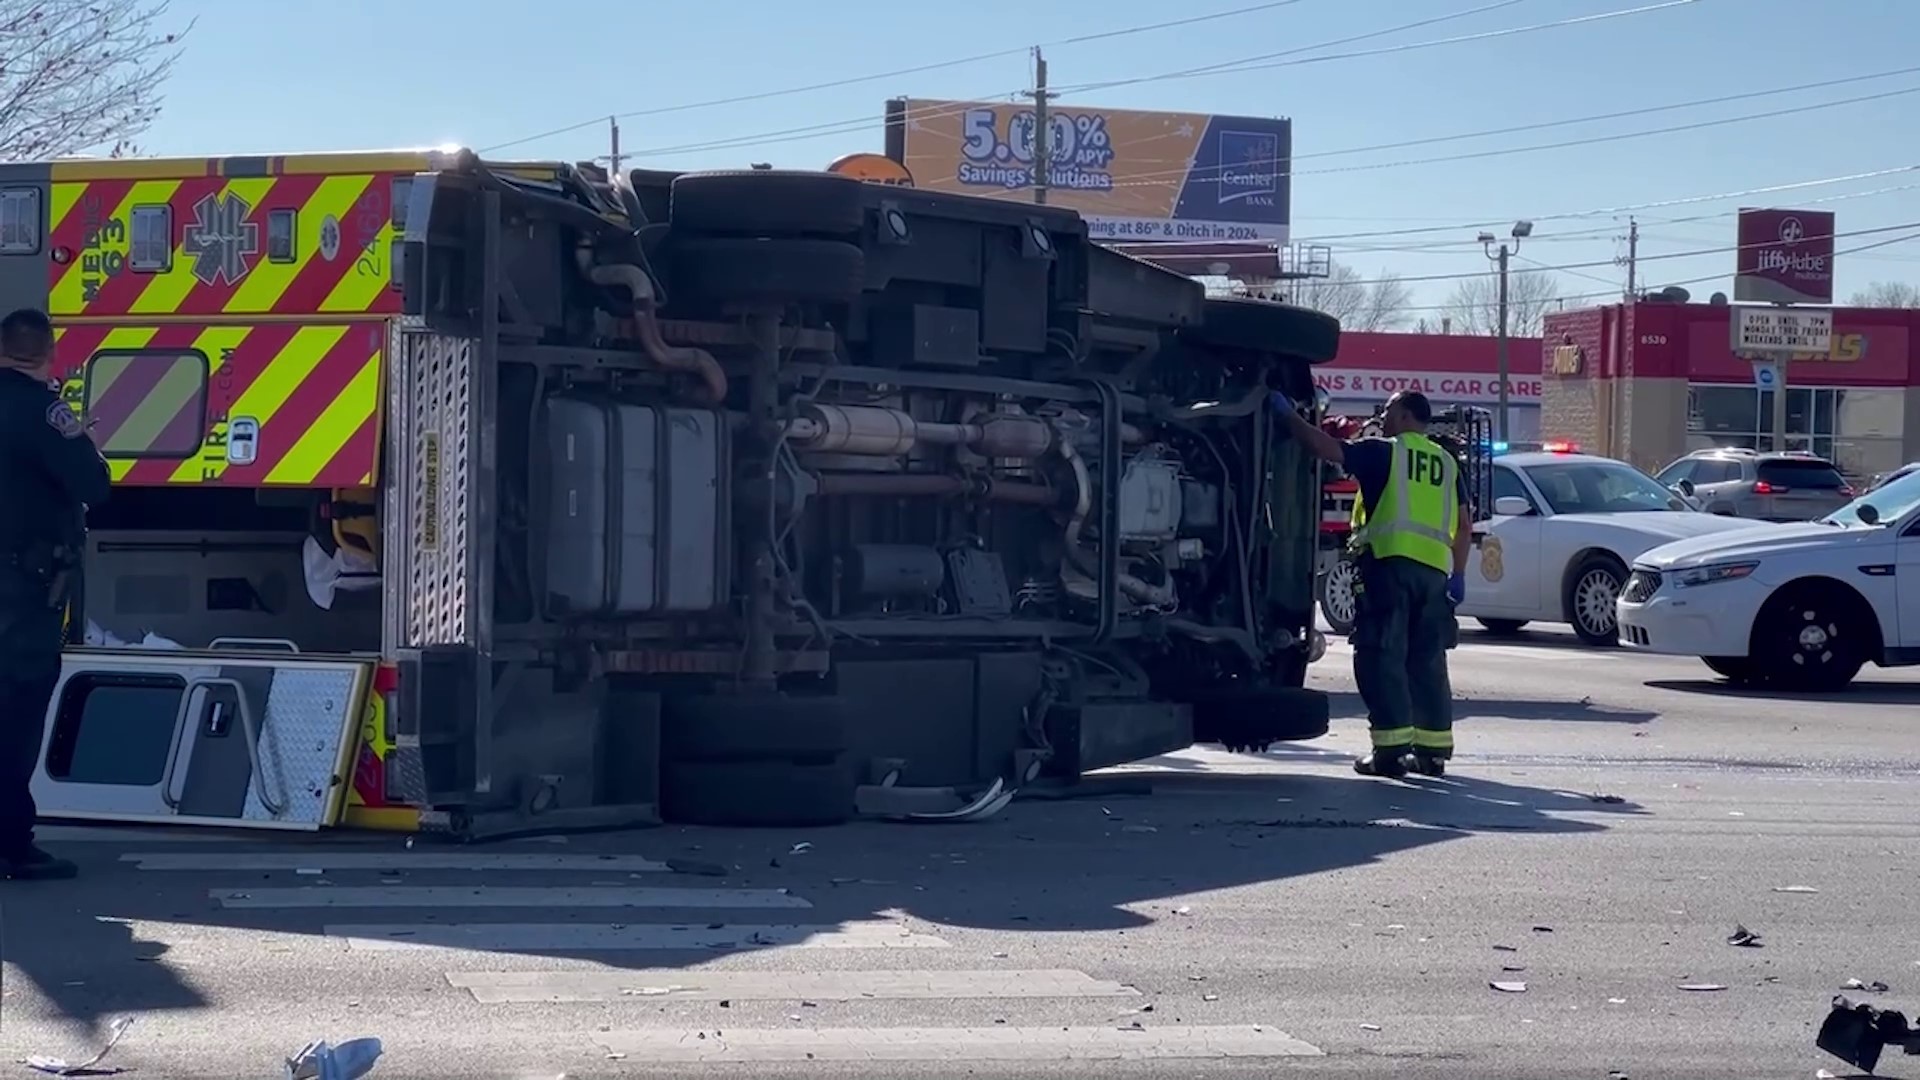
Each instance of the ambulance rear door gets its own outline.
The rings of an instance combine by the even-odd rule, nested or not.
[[[42,818],[230,826],[241,828],[312,831],[338,823],[345,805],[356,741],[375,662],[372,657],[297,654],[273,642],[218,642],[208,651],[145,649],[69,649],[45,724],[45,743],[31,787]]]

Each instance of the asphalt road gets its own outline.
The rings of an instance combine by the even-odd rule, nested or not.
[[[995,821],[973,826],[863,825],[795,834],[668,829],[458,849],[387,838],[270,839],[124,830],[48,829],[48,845],[83,862],[77,883],[0,884],[6,968],[0,1008],[0,1058],[92,1055],[114,1017],[136,1020],[107,1061],[158,1078],[279,1076],[280,1062],[310,1040],[379,1036],[387,1050],[373,1077],[816,1077],[821,1078],[1390,1076],[1429,1080],[1804,1077],[1847,1070],[1811,1046],[1828,1000],[1848,978],[1889,983],[1885,1005],[1920,1009],[1920,740],[1920,679],[1873,671],[1851,692],[1811,702],[1729,692],[1695,662],[1584,650],[1557,632],[1498,642],[1468,631],[1454,661],[1462,756],[1447,781],[1368,782],[1347,769],[1366,741],[1342,646],[1315,670],[1314,682],[1336,693],[1336,733],[1256,758],[1199,749],[1150,764],[1154,795],[1016,805]],[[1726,944],[1737,922],[1763,935],[1758,949]],[[1891,1057],[1882,1074],[1920,1076],[1920,1060]]]

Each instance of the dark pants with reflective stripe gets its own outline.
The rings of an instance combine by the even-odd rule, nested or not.
[[[1377,559],[1364,555],[1359,562],[1361,588],[1356,603],[1356,624],[1351,636],[1356,684],[1367,709],[1375,754],[1393,756],[1413,749],[1441,760],[1451,756],[1453,711],[1446,653],[1458,641],[1455,610],[1447,595],[1447,574],[1407,558]]]

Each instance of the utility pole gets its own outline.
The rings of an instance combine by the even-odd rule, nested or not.
[[[610,174],[616,176],[621,173],[623,160],[620,145],[620,130],[616,117],[609,116],[610,134]]]
[[[1497,373],[1498,383],[1497,407],[1498,440],[1505,444],[1510,439],[1509,418],[1510,345],[1509,336],[1509,247],[1503,242],[1498,249]]]
[[[1043,205],[1047,203],[1051,164],[1049,99],[1047,66],[1041,49],[1036,45],[1033,49],[1034,69],[1034,129],[1032,145],[1034,163],[1033,186],[1035,203]]]
[[[1515,223],[1510,231],[1510,240],[1501,240],[1491,233],[1483,232],[1478,237],[1488,258],[1495,262],[1497,274],[1497,330],[1496,353],[1498,382],[1496,427],[1500,443],[1510,441],[1509,411],[1510,403],[1509,278],[1510,256],[1518,251],[1520,242],[1531,235],[1532,222],[1524,219]]]
[[[1638,235],[1637,220],[1630,217],[1628,240],[1627,281],[1627,293],[1630,301],[1637,297],[1637,253]]]

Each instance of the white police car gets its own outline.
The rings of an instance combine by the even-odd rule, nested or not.
[[[1475,618],[1490,631],[1512,634],[1530,622],[1567,623],[1586,644],[1606,645],[1617,640],[1616,601],[1627,580],[1629,564],[1646,551],[1678,539],[1766,527],[1758,523],[1700,513],[1649,475],[1622,461],[1579,453],[1568,443],[1548,443],[1538,452],[1497,453],[1492,463],[1493,517],[1473,527],[1474,548],[1467,568],[1465,596],[1457,611]]]
[[[1714,672],[1741,683],[1768,683],[1789,690],[1829,690],[1846,685],[1868,661],[1884,666],[1920,664],[1920,473],[1913,473],[1872,491],[1820,520],[1683,540],[1646,551],[1633,561],[1633,574],[1617,606],[1623,644],[1652,652],[1701,657]]]

